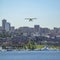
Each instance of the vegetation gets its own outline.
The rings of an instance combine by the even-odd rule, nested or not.
[[[36,49],[36,45],[34,41],[29,40],[26,46],[27,46],[27,48],[32,50]]]
[[[44,45],[36,45],[36,49],[39,49],[44,48]]]
[[[60,46],[49,46],[49,48],[58,49],[60,49]]]

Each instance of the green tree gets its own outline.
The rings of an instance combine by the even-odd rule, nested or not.
[[[28,49],[34,50],[36,47],[36,45],[34,41],[33,40],[29,40],[27,45]]]

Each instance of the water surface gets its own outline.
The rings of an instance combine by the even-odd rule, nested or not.
[[[60,51],[3,51],[5,52],[0,51],[0,60],[60,60]]]

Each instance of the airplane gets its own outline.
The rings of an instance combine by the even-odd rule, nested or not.
[[[38,19],[36,18],[25,18],[25,20],[29,20],[29,22],[35,20],[33,19]]]

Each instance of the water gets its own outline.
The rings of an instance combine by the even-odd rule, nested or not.
[[[5,52],[0,51],[0,60],[60,60],[60,51],[3,51]]]

